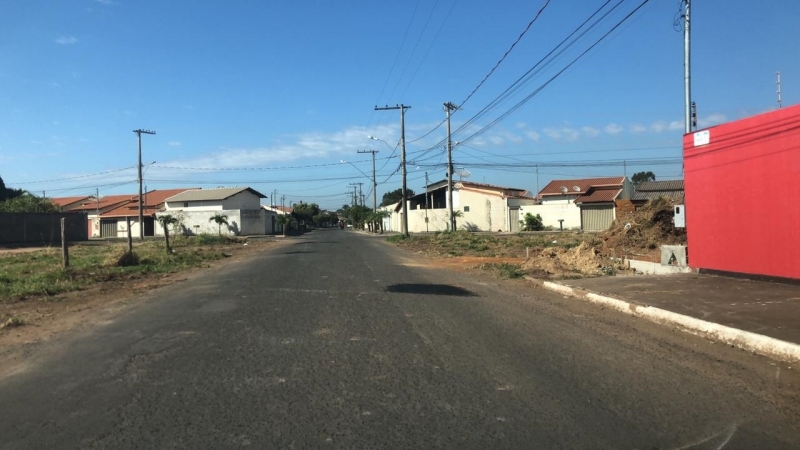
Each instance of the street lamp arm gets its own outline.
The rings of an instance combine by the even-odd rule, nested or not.
[[[352,163],[348,161],[340,160],[341,164],[342,163],[348,164],[355,168],[363,175],[368,178],[372,178],[370,176],[365,173],[360,169]]]
[[[393,151],[396,149],[396,145],[395,147],[392,147],[389,143],[382,139],[372,136],[368,136],[369,139],[382,142],[385,145],[391,150]]]

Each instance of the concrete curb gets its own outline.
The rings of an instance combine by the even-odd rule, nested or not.
[[[601,304],[627,314],[661,324],[676,326],[687,332],[719,341],[764,356],[784,361],[791,362],[800,360],[800,345],[765,336],[676,313],[652,306],[640,305],[626,301],[605,296],[553,282],[540,280],[530,277],[524,277],[528,280],[541,287],[564,295],[587,300],[593,303]]]

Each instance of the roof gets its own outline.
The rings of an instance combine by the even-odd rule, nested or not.
[[[577,204],[582,203],[597,203],[612,202],[622,193],[622,189],[615,187],[613,188],[592,188],[590,192],[579,196],[573,202]]]
[[[125,203],[132,201],[136,198],[136,194],[124,194],[122,195],[110,195],[101,197],[98,199],[92,198],[88,198],[79,205],[70,209],[70,211],[84,211],[90,213],[98,210],[102,211],[109,208],[114,208]]]
[[[528,190],[521,188],[517,188],[507,187],[483,183],[480,183],[468,181],[463,181],[453,180],[454,187],[458,188],[459,184],[465,187],[482,188],[486,188],[498,190],[509,191],[516,191],[525,193]],[[434,183],[430,183],[428,186],[429,192],[438,189],[447,187],[447,180],[445,179]]]
[[[143,194],[143,215],[152,215],[162,207],[166,199],[188,190],[186,187],[179,189],[154,190]],[[138,212],[139,204],[138,195],[132,197],[129,202],[101,214],[104,217],[129,217],[138,216]],[[194,190],[199,188],[188,188]]]
[[[91,196],[73,196],[71,197],[55,197],[50,199],[53,204],[57,206],[62,207],[85,200],[94,198]]]
[[[276,206],[264,205],[262,203],[261,208],[270,211],[286,214],[290,214],[293,212],[293,208],[288,206],[286,206],[274,205]]]
[[[539,192],[539,196],[554,195],[565,195],[564,188],[566,188],[568,194],[575,195],[587,193],[591,187],[622,187],[625,181],[625,177],[606,177],[602,178],[593,178],[566,180],[553,180],[549,183]]]
[[[194,190],[183,190],[186,191],[165,199],[169,202],[205,201],[220,200],[224,200],[242,192],[248,191],[260,198],[266,198],[265,195],[249,187],[236,187],[234,188],[198,189]]]
[[[655,200],[661,198],[665,198],[678,200],[682,200],[684,195],[684,180],[666,180],[664,181],[652,181],[642,182],[637,186],[635,191],[631,198],[632,201],[638,201]]]

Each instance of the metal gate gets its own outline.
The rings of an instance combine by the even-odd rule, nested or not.
[[[614,214],[614,205],[584,205],[586,204],[580,206],[581,210],[581,222],[582,230],[587,231],[600,231],[608,229],[612,225]]]
[[[513,209],[509,209],[509,227],[510,231],[515,233],[520,231],[520,226],[519,211],[518,207]]]
[[[117,220],[101,220],[100,225],[101,223],[101,230],[100,237],[117,237]]]

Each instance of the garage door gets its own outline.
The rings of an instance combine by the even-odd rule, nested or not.
[[[581,218],[582,230],[587,231],[600,231],[608,229],[611,225],[613,221],[614,211],[614,207],[612,203],[611,205],[581,205]]]
[[[117,220],[101,220],[101,237],[117,237]]]
[[[518,208],[514,209],[509,209],[509,218],[510,232],[515,232],[513,233],[519,232],[520,225],[519,220],[520,222],[519,215],[519,209]]]

